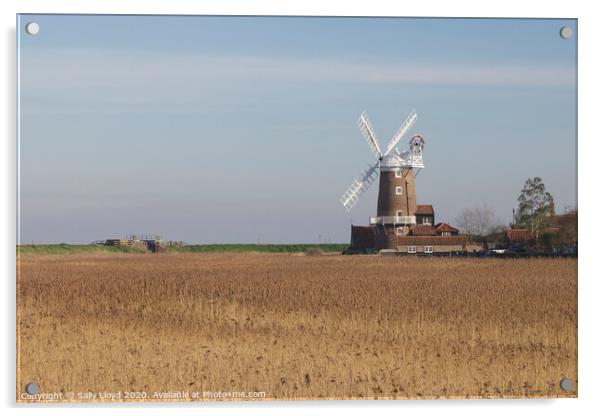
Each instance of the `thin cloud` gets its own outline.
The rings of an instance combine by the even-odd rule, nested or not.
[[[304,83],[340,83],[452,86],[538,86],[542,87],[573,86],[575,82],[575,67],[530,62],[497,64],[473,62],[423,62],[408,60],[371,61],[358,59],[329,59],[253,56],[233,56],[229,55],[213,56],[183,53],[128,52],[112,50],[93,51],[74,49],[48,51],[29,51],[21,56],[21,89],[41,89],[116,88],[157,88],[190,87],[220,83],[264,83],[272,84],[285,82]]]

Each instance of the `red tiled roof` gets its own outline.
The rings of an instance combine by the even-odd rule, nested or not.
[[[422,224],[414,226],[411,230],[411,234],[414,236],[419,236],[423,235],[428,236],[432,236],[436,235],[436,232],[434,228],[429,224]]]
[[[531,233],[528,229],[508,229],[506,230],[505,231],[505,236],[507,240],[512,241],[522,241],[531,240],[533,239],[533,235]]]
[[[459,230],[452,226],[446,223],[438,223],[435,227],[436,231],[439,232],[452,232],[456,233],[460,231]]]
[[[416,214],[421,215],[434,215],[434,210],[432,205],[417,205],[416,208]]]

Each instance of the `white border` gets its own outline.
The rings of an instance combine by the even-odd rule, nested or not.
[[[346,413],[364,414],[368,412],[390,413],[467,414],[545,413],[546,415],[589,414],[601,407],[597,399],[601,392],[600,341],[599,318],[602,314],[600,297],[602,277],[595,256],[600,247],[593,234],[599,230],[597,181],[601,178],[598,160],[601,154],[599,121],[600,61],[601,20],[593,2],[557,1],[527,2],[523,0],[507,0],[494,3],[464,0],[405,2],[342,0],[247,1],[135,0],[110,1],[94,0],[56,0],[52,1],[4,0],[0,2],[2,29],[2,108],[0,125],[3,129],[1,173],[3,194],[2,215],[1,263],[3,267],[2,284],[2,343],[2,374],[0,381],[3,407],[8,408],[6,414],[25,411],[47,415],[81,414],[81,406],[15,408],[14,354],[15,348],[15,272],[16,200],[15,47],[15,13],[209,14],[251,14],[382,16],[535,17],[579,18],[579,208],[580,212],[579,305],[579,399],[541,400],[398,402],[327,402],[207,403],[187,406],[167,404],[160,408],[151,405],[123,406],[104,405],[84,406],[90,414],[125,412],[137,414],[160,415],[176,410],[185,414],[214,413],[238,414],[243,411],[253,414],[304,414],[308,413],[327,414],[342,410]]]

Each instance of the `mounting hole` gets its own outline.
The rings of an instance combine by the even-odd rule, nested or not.
[[[40,29],[38,24],[35,22],[29,22],[25,27],[26,32],[31,35],[35,35],[38,34]]]
[[[27,394],[31,395],[35,395],[39,393],[40,391],[40,389],[37,383],[29,383],[25,386],[25,390]]]
[[[567,39],[571,38],[573,33],[572,28],[568,27],[569,26],[565,26],[560,29],[560,35],[563,39]]]
[[[574,389],[573,388],[573,383],[571,379],[567,378],[564,378],[560,380],[560,387],[561,389],[566,391]]]

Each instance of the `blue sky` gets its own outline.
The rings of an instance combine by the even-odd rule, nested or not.
[[[355,123],[361,111],[367,110],[383,147],[413,108],[419,116],[412,132],[426,138],[425,165],[416,182],[417,202],[434,204],[437,220],[453,223],[461,209],[485,203],[493,207],[501,223],[508,223],[520,189],[528,177],[541,176],[559,208],[576,204],[576,36],[566,41],[559,36],[560,26],[571,26],[576,33],[576,20],[214,17],[21,15],[19,22],[20,86],[20,241],[82,243],[134,233],[162,234],[166,238],[200,243],[349,241],[349,223],[364,224],[376,213],[376,184],[348,215],[338,199],[359,171],[374,160]],[[41,25],[37,36],[25,35],[23,28],[31,20]]]

